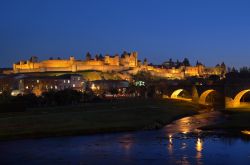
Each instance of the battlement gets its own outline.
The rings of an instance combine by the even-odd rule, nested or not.
[[[85,60],[77,60],[72,56],[68,59],[52,59],[42,61],[38,61],[38,58],[33,56],[29,59],[31,60],[24,61],[20,61],[17,63],[13,64],[13,72],[16,73],[36,72],[57,71],[72,71],[72,72],[88,70],[95,70],[106,71],[119,70],[125,68],[131,68],[136,67],[138,66],[137,57],[137,52],[133,52],[131,53],[126,53],[121,56],[117,55],[113,56],[107,55],[106,54],[104,58],[95,57],[97,58],[92,59],[90,54],[87,54]]]
[[[135,74],[141,71],[145,71],[149,72],[154,76],[163,77],[173,79],[183,79],[187,77],[208,77],[211,75],[216,75],[224,78],[226,71],[226,67],[224,63],[216,65],[215,67],[205,67],[202,63],[197,62],[196,66],[191,66],[187,59],[182,62],[174,62],[171,60],[164,62],[163,65],[149,65],[145,58],[143,63],[138,60],[138,53],[134,52],[130,53],[124,52],[120,56],[117,54],[113,56],[107,54],[103,57],[101,54],[96,56],[92,58],[90,53],[87,53],[85,60],[77,60],[72,56],[68,59],[59,59],[61,58],[53,59],[51,58],[48,60],[39,61],[37,57],[31,57],[30,60],[24,61],[20,61],[17,63],[13,64],[13,72],[16,73],[46,72],[74,72],[90,70],[97,70],[103,72],[109,72],[114,71],[118,72],[123,71],[127,72],[130,74]]]

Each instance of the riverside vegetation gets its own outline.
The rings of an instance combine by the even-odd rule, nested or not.
[[[128,99],[124,100],[115,100],[96,103],[87,103],[75,105],[62,106],[38,108],[29,108],[23,112],[9,112],[0,114],[0,139],[11,139],[33,137],[62,136],[65,135],[77,135],[108,132],[123,131],[127,131],[159,128],[173,121],[182,117],[196,114],[200,109],[205,108],[200,105],[182,101],[175,100],[133,99]]]

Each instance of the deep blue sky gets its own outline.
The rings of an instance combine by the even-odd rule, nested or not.
[[[178,59],[189,58],[193,65],[197,59],[209,66],[213,66],[218,63],[223,61],[228,65],[233,65],[237,67],[244,65],[250,66],[250,0],[141,0],[0,0],[0,67],[11,66],[13,62],[28,58],[33,55],[37,56],[41,59],[46,59],[50,57],[59,57],[68,58],[71,54],[78,58],[84,58],[87,51],[93,54],[99,53],[108,54],[120,53],[125,50],[130,51],[138,51],[140,60],[147,57],[150,62],[159,63],[169,58]]]

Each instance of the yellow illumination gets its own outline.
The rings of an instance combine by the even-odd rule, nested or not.
[[[199,138],[198,137],[196,144],[196,150],[197,152],[201,152],[203,149],[203,143],[201,139]]]
[[[244,130],[240,132],[247,135],[250,135],[250,131],[248,130]]]

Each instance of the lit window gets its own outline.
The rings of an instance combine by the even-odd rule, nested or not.
[[[66,80],[64,80],[64,83],[66,83]]]
[[[58,89],[57,85],[55,85],[55,89]]]
[[[70,80],[68,80],[68,83],[70,83]]]
[[[37,80],[37,84],[38,83],[41,81]]]
[[[75,84],[73,84],[73,87],[75,87]]]
[[[95,84],[92,84],[91,87],[92,90],[95,90],[96,88]]]

